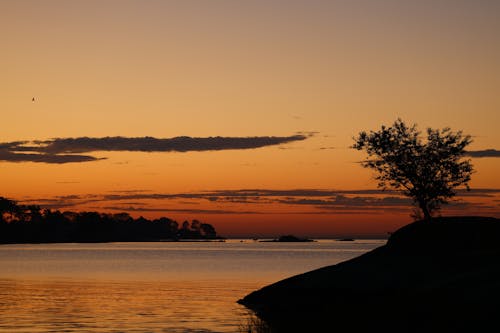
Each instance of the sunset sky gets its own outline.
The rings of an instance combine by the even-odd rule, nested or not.
[[[378,192],[371,172],[357,164],[365,155],[348,147],[361,130],[377,130],[382,124],[391,125],[398,117],[423,129],[447,127],[472,135],[474,140],[469,149],[476,172],[471,179],[472,192],[460,192],[454,204],[443,210],[443,214],[473,214],[500,217],[500,121],[500,1],[489,0],[377,1],[291,1],[191,1],[113,0],[51,1],[1,0],[0,5],[0,112],[2,123],[0,134],[0,197],[62,210],[93,210],[149,217],[169,216],[179,221],[197,219],[213,224],[223,236],[274,236],[287,233],[315,237],[340,236],[379,237],[411,221],[409,201],[392,192]]]

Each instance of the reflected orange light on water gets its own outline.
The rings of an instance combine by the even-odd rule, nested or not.
[[[141,282],[108,282],[101,280],[92,281],[86,280],[79,281],[27,280],[0,280],[0,312],[2,316],[0,323],[0,332],[44,332],[55,331],[76,332],[89,331],[98,333],[115,332],[189,332],[203,330],[217,332],[235,332],[245,320],[246,310],[235,302],[242,296],[262,285],[254,282],[232,282],[232,287],[227,289],[227,282],[181,281]]]

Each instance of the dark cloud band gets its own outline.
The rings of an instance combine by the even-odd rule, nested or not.
[[[500,150],[492,149],[485,149],[487,150],[468,151],[466,154],[467,156],[477,158],[497,157],[500,157]]]
[[[83,155],[54,154],[25,153],[12,152],[7,150],[0,150],[0,161],[17,162],[34,162],[55,164],[59,164],[81,162],[85,162],[94,161],[102,159],[91,156]]]
[[[0,161],[19,162],[67,163],[95,161],[100,159],[93,156],[78,154],[102,151],[158,152],[172,152],[209,151],[254,149],[268,146],[279,145],[304,140],[309,136],[301,135],[293,135],[284,137],[267,136],[255,137],[216,137],[196,138],[184,136],[171,138],[137,137],[138,138],[116,137],[92,138],[87,137],[73,138],[59,138],[43,141],[21,141],[0,143]]]

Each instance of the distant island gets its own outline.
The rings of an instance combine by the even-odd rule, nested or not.
[[[300,238],[293,235],[284,235],[272,240],[262,240],[259,242],[314,242],[314,240],[305,238]]]
[[[332,331],[359,332],[375,331],[388,332],[495,332],[500,330],[498,311],[500,300],[500,220],[492,217],[449,217],[445,218],[434,218],[432,222],[421,221],[410,224],[393,233],[386,244],[359,257],[334,265],[325,267],[286,279],[265,287],[244,297],[239,302],[255,312],[265,322],[257,323],[259,327],[271,327],[260,331],[277,333],[286,332],[328,332]]]
[[[181,224],[166,217],[150,220],[143,217],[133,218],[127,213],[112,214],[95,212],[77,212],[43,209],[35,205],[21,205],[11,200],[0,197],[0,244],[27,243],[110,242],[138,242],[161,241],[200,240],[220,240],[224,238],[218,236],[214,227],[207,223],[203,223],[197,220],[185,221]]]

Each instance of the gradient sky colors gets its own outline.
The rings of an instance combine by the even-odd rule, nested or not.
[[[0,139],[1,196],[25,202],[37,202],[48,207],[77,210],[129,211],[133,216],[167,216],[180,220],[197,218],[214,224],[223,235],[275,235],[287,232],[310,236],[355,235],[382,235],[409,221],[410,206],[394,193],[378,193],[369,171],[356,164],[364,155],[348,148],[359,130],[374,130],[400,117],[421,127],[450,127],[474,136],[471,152],[494,148],[489,157],[472,157],[476,171],[471,186],[475,191],[461,196],[445,213],[500,216],[499,152],[500,68],[500,3],[496,1],[292,1],[0,1],[0,74],[0,113],[3,124]],[[85,137],[102,145],[85,151],[67,147],[57,153],[93,157],[69,163],[13,158],[13,154],[39,153],[35,141]],[[130,148],[145,138],[170,139],[182,136],[211,143],[203,149]],[[120,148],[103,145],[101,138],[122,136]],[[229,140],[243,140],[247,146],[227,146]],[[213,137],[224,138],[214,146]]]

